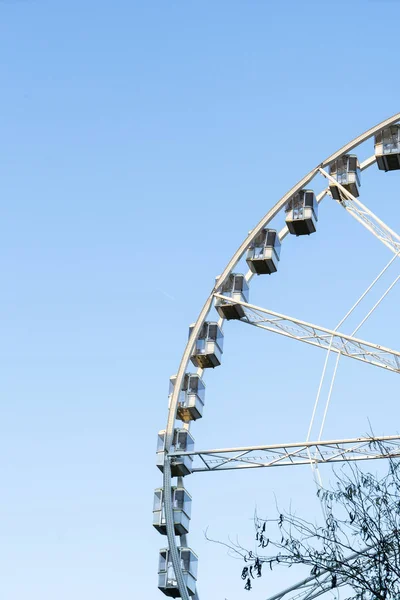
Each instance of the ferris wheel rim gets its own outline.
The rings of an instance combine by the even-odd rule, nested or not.
[[[283,209],[290,198],[306,186],[324,167],[328,167],[331,163],[360,145],[380,131],[400,121],[400,113],[395,114],[367,130],[340,148],[319,164],[300,180],[276,202],[249,233],[234,253],[221,274],[217,279],[198,316],[192,327],[190,336],[184,350],[176,376],[173,392],[170,397],[167,424],[165,430],[163,479],[164,501],[164,507],[168,548],[171,553],[171,559],[180,596],[184,600],[191,600],[185,583],[175,535],[172,500],[171,499],[171,467],[169,454],[173,439],[178,404],[179,394],[188,363],[201,328],[212,306],[215,295],[221,288],[238,262],[242,258],[248,247],[261,230]],[[362,165],[366,169],[376,161],[373,156]],[[197,591],[194,597],[198,599]]]

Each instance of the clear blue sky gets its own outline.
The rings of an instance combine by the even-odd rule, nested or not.
[[[339,2],[235,0],[202,1],[4,0],[0,2],[0,113],[1,117],[0,312],[0,475],[0,596],[2,600],[100,600],[157,599],[157,552],[166,542],[151,527],[153,490],[162,480],[154,465],[157,431],[166,425],[168,378],[176,372],[188,331],[216,277],[248,230],[305,173],[349,139],[399,110],[398,37],[400,2],[370,1]],[[192,429],[198,447],[304,440],[324,355],[233,322],[226,329],[224,365],[208,376],[204,419]],[[328,199],[321,207],[319,233],[307,239],[285,241],[279,274],[254,283],[250,298],[265,306],[333,327],[388,259],[390,254]],[[285,504],[291,499],[299,510],[306,505],[304,487],[313,492],[309,469],[277,470],[190,477],[186,483],[194,498],[191,545],[199,555],[199,590],[203,600],[246,599],[237,565],[218,547],[204,543],[203,529],[222,539],[239,531],[244,541],[252,539],[251,517],[256,503],[263,515],[274,507],[273,491]],[[397,377],[362,365],[344,364],[340,371],[326,436],[362,435],[368,428],[367,416],[379,432],[393,433]],[[384,176],[375,172],[364,177],[363,200],[399,231],[398,173]],[[398,291],[394,291],[381,312],[361,332],[368,339],[396,347]],[[261,600],[275,589],[264,579],[250,597]],[[286,583],[284,573],[274,586]]]

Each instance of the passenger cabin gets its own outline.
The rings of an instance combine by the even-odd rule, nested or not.
[[[318,219],[318,204],[313,191],[305,189],[294,195],[288,202],[285,209],[286,215],[286,224],[290,233],[297,236],[308,235],[316,231],[316,223]]]
[[[348,154],[349,155],[344,155],[335,161],[330,166],[330,175],[349,192],[355,197],[359,197],[359,188],[361,184],[360,179],[360,166],[356,155]],[[329,187],[332,197],[336,200],[343,201],[347,199],[347,196],[332,182],[330,182]]]
[[[188,493],[183,486],[171,487],[174,524],[175,535],[181,536],[187,534],[189,530],[192,497]],[[155,489],[153,509],[153,525],[158,532],[164,535],[167,533],[164,506],[164,489]]]
[[[248,302],[249,288],[244,275],[242,274],[231,273],[221,288],[220,294],[230,298],[234,301],[239,301]],[[242,306],[238,304],[228,302],[217,297],[215,305],[217,311],[220,316],[228,320],[237,319],[242,319],[245,315],[244,310]]]
[[[265,228],[255,238],[248,249],[247,254],[246,261],[249,267],[252,272],[259,275],[264,274],[271,274],[277,271],[277,267],[280,257],[280,251],[281,245],[278,234],[275,230]]]
[[[398,170],[400,169],[400,125],[396,124],[384,129],[375,136],[375,154],[378,167],[381,170],[387,171]]]
[[[199,375],[192,373],[185,373],[178,399],[177,418],[184,422],[188,422],[192,420],[196,420],[202,417],[204,404],[205,392],[205,385]],[[175,386],[176,376],[172,376],[170,380],[169,397],[171,398]]]
[[[165,548],[160,551],[158,575],[158,588],[167,596],[179,599],[180,595],[169,549]],[[189,596],[194,596],[196,592],[196,587],[198,560],[197,556],[190,548],[182,547],[178,547],[183,575],[183,578],[188,590]]]
[[[202,326],[192,354],[190,358],[192,362],[196,367],[204,369],[207,368],[214,368],[220,365],[223,349],[223,334],[221,329],[216,322],[204,322]],[[189,330],[189,338],[194,326],[192,325]]]
[[[189,452],[194,450],[194,439],[188,430],[184,429],[175,429],[174,432],[173,442],[170,451],[173,452],[178,451]],[[186,476],[192,472],[192,468],[193,456],[176,456],[171,461],[171,473],[172,477]],[[158,436],[156,464],[162,473],[164,469],[165,447],[165,430],[159,432]]]

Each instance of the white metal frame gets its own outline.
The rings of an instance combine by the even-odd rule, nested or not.
[[[183,378],[193,349],[201,328],[212,306],[215,294],[219,293],[221,287],[244,254],[253,240],[258,234],[285,206],[288,200],[296,193],[309,184],[312,179],[335,160],[344,154],[348,153],[386,127],[400,121],[400,112],[371,128],[345,145],[322,162],[308,173],[279,200],[264,216],[255,227],[245,238],[238,248],[217,280],[204,304],[194,325],[189,339],[183,353],[177,374],[174,391],[171,397],[166,428],[165,453],[163,476],[163,486],[165,493],[165,510],[168,544],[179,590],[180,595],[183,600],[190,600],[182,574],[177,544],[174,531],[173,509],[171,501],[171,466],[170,462],[173,456],[170,452],[175,425],[179,394]],[[366,225],[367,221],[366,215],[371,218],[370,211],[348,196],[351,205],[344,203],[346,210]],[[372,223],[368,221],[369,229],[388,246],[390,241],[387,232],[381,233]],[[354,344],[354,340],[349,340],[347,336],[341,335],[342,352],[349,344]],[[373,156],[361,165],[362,170],[367,168],[376,162]],[[390,368],[391,364],[383,363],[380,349],[379,367],[385,364],[388,369],[397,371],[397,368]],[[383,358],[398,356],[394,351],[384,349],[383,353],[388,353]],[[288,234],[286,227],[280,233],[281,241]],[[379,348],[363,343],[375,353]],[[391,242],[393,246],[399,242],[397,234]],[[325,196],[326,190],[319,196],[319,202]],[[374,357],[370,354],[371,360],[365,361],[373,363]],[[318,328],[319,333],[328,333]],[[356,358],[356,348],[352,357]],[[364,345],[359,351],[365,350]],[[248,281],[252,275],[247,275]],[[357,206],[357,211],[352,207]]]
[[[239,304],[244,308],[245,316],[241,321],[266,330],[333,352],[395,372],[400,373],[400,352],[341,333],[336,330],[332,330],[291,317],[274,311],[237,300],[233,300],[220,294],[216,293],[214,297],[222,299],[227,303]]]
[[[179,451],[170,454],[171,458],[175,457],[190,456],[197,459],[196,464],[192,469],[192,473],[199,472],[282,466],[307,465],[311,463],[316,464],[377,459],[400,457],[400,435],[377,437],[366,437],[346,439],[267,445],[204,450],[187,452]]]
[[[344,200],[335,200],[340,204],[358,221],[374,235],[395,254],[399,253],[400,249],[400,236],[390,228],[368,208],[364,205],[340,184],[335,181],[324,169],[320,168],[319,172],[326,178],[340,189],[345,198]]]

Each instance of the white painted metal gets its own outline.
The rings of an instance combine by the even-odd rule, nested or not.
[[[343,206],[351,215],[370,231],[384,244],[393,252],[396,254],[400,251],[400,236],[390,228],[370,210],[327,173],[324,169],[320,168],[320,173],[339,188],[346,199],[337,202]]]
[[[390,259],[390,260],[361,295],[346,314],[339,322],[333,331],[337,331],[348,318],[381,278],[392,264],[398,256],[398,253]],[[323,369],[313,409],[307,436],[307,442],[310,438],[312,429],[320,396],[330,354],[332,345],[332,340],[331,340],[324,363]],[[334,375],[331,382],[328,398],[325,408],[319,435],[318,440],[322,439],[322,434],[332,391],[337,368],[341,354],[339,353],[335,364]],[[371,310],[357,328],[351,334],[353,337],[372,312]],[[383,298],[376,304],[374,308],[378,305]]]
[[[313,464],[330,463],[346,461],[355,461],[396,457],[400,456],[400,434],[390,436],[357,438],[337,440],[313,441],[294,443],[215,449],[184,452],[179,451],[174,453],[175,457],[190,456],[196,461],[192,473],[197,472],[282,466],[290,466],[310,464],[310,455]]]
[[[374,155],[363,161],[360,165],[360,170],[362,171],[368,168],[372,165],[376,163],[376,156]]]
[[[319,434],[318,439],[321,440],[323,431],[332,394],[334,384],[340,359],[342,354],[338,352],[335,364],[334,370],[329,389],[327,401],[325,407],[321,425]],[[396,284],[400,280],[400,275],[396,277],[396,278],[370,310],[354,330],[351,335],[354,336],[361,327],[381,303],[391,290]],[[397,258],[396,254],[393,258]]]
[[[163,474],[163,485],[165,492],[165,503],[164,507],[166,519],[166,525],[169,547],[180,595],[183,600],[190,600],[182,574],[177,544],[174,533],[174,527],[173,510],[170,491],[171,487],[170,448],[172,443],[179,397],[179,392],[189,359],[203,323],[212,306],[214,295],[220,288],[243,255],[252,241],[257,235],[285,206],[289,198],[307,185],[322,168],[326,167],[340,156],[349,152],[384,128],[390,125],[400,121],[400,112],[368,130],[345,145],[313,169],[285,194],[266,214],[246,237],[236,251],[215,284],[204,304],[195,323],[185,349],[183,353],[177,374],[175,389],[171,397],[166,428],[164,467]],[[366,168],[374,163],[375,157],[373,157],[360,166]]]
[[[375,158],[375,154],[361,163],[360,168],[361,171],[365,170],[371,166],[376,163],[376,157]],[[279,231],[279,238],[281,242],[284,240],[289,233],[288,227],[286,225]],[[319,193],[316,198],[318,205],[324,199],[329,192],[329,188],[326,189]],[[246,281],[249,282],[253,278],[254,274],[249,270],[246,275]]]
[[[400,352],[360,339],[288,316],[277,312],[240,301],[235,301],[244,308],[246,317],[241,321],[278,334],[330,351],[395,372],[400,373]],[[233,302],[229,298],[216,293],[215,296]]]

